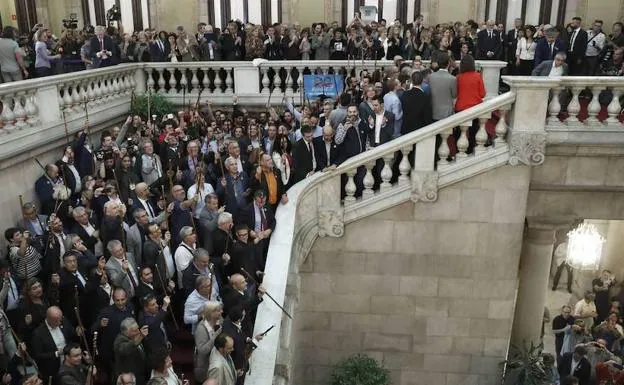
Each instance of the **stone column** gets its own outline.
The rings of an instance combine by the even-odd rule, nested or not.
[[[543,314],[546,303],[551,260],[555,238],[555,228],[549,225],[537,224],[531,224],[524,236],[519,272],[519,282],[512,331],[512,343],[520,345],[525,341],[539,343],[543,319]]]

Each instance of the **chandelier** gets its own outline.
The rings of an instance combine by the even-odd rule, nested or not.
[[[576,228],[568,233],[568,244],[566,262],[573,268],[581,270],[592,271],[598,270],[603,246],[605,239],[600,235],[595,226],[584,221]]]

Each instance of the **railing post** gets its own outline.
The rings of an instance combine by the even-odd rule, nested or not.
[[[559,79],[527,77],[510,77],[504,76],[503,80],[510,85],[511,89],[516,95],[509,124],[509,137],[510,155],[509,164],[516,165],[522,163],[528,165],[540,165],[544,160],[546,137],[546,118],[549,111],[549,100],[550,90],[557,88],[560,83]]]
[[[248,66],[240,67],[234,67],[234,88],[233,92],[238,95],[258,95],[260,92],[260,74],[263,70],[260,68],[254,67],[250,62]],[[268,93],[268,87],[267,89],[267,95]]]
[[[502,68],[506,67],[507,63],[500,61],[479,61],[478,65],[481,69],[481,71],[486,91],[486,99],[493,98],[499,95],[500,76],[500,72]]]
[[[59,93],[55,84],[48,86],[43,86],[37,89],[36,102],[39,107],[39,119],[42,124],[54,122],[58,122],[61,118],[61,112],[59,108]],[[51,108],[41,108],[41,106],[48,106]]]
[[[434,170],[436,146],[436,136],[430,136],[416,143],[415,148],[415,153],[414,168],[411,174],[411,178],[412,186],[410,199],[414,202],[422,201],[427,202],[433,202],[437,200],[438,182],[438,172]]]

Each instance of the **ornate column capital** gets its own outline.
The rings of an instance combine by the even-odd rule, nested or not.
[[[526,165],[535,166],[540,165],[544,162],[545,158],[546,136],[546,132],[539,132],[511,130],[510,135],[510,140],[509,144],[510,152],[509,164],[514,166],[521,163]]]
[[[342,237],[344,234],[344,211],[341,209],[334,210],[327,210],[319,211],[318,228],[318,233],[320,237]]]
[[[438,190],[438,179],[439,175],[437,171],[425,171],[413,170],[411,174],[412,183],[411,198],[410,196],[411,201],[415,203],[419,201],[428,202],[434,202],[437,200]]]

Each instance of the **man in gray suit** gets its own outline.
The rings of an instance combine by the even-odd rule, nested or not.
[[[126,253],[123,246],[119,240],[112,240],[107,243],[107,248],[111,255],[111,258],[106,262],[105,269],[110,282],[115,287],[121,287],[126,290],[129,299],[134,297],[139,281],[140,275],[135,262],[134,257],[131,253]]]
[[[130,253],[131,253],[136,257],[135,262],[142,266],[142,248],[147,236],[146,228],[149,223],[149,217],[146,210],[140,208],[134,210],[133,215],[135,222],[135,224],[130,227],[127,233],[127,247]]]
[[[457,82],[455,77],[448,72],[450,61],[449,54],[443,53],[438,58],[439,70],[431,74],[429,80],[429,86],[432,99],[432,116],[434,121],[442,120],[450,116],[454,113],[454,100],[457,96]]]
[[[532,76],[540,76],[551,77],[568,76],[568,66],[565,61],[566,61],[566,53],[562,52],[558,52],[555,56],[554,60],[547,60],[540,63],[532,72]]]
[[[210,354],[209,361],[208,379],[215,381],[216,384],[221,385],[235,385],[237,377],[235,366],[230,354],[234,349],[234,343],[233,338],[224,333],[221,333],[216,337],[213,348]]]

